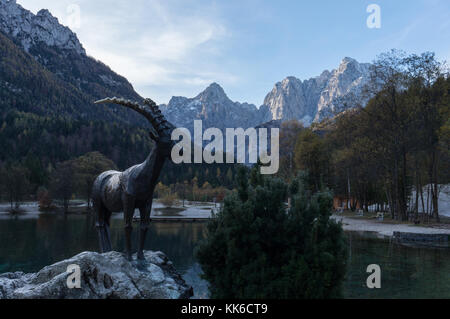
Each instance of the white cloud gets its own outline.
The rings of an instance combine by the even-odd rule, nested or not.
[[[194,8],[191,3],[188,8],[183,8],[183,1],[152,1],[136,0],[132,1],[118,0],[113,2],[106,0],[62,0],[58,1],[44,0],[18,0],[20,4],[36,13],[40,8],[48,8],[63,24],[69,21],[67,8],[75,3],[80,9],[80,27],[75,31],[88,54],[110,66],[113,70],[127,78],[144,95],[153,97],[161,102],[167,102],[171,97],[157,91],[163,85],[177,86],[183,92],[192,92],[191,95],[195,95],[207,85],[215,80],[225,84],[236,82],[236,77],[230,74],[220,65],[215,63],[215,58],[221,54],[220,48],[230,35],[214,5],[208,6],[199,4]],[[206,69],[211,72],[201,71]]]

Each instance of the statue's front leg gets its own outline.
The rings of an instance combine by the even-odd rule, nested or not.
[[[151,209],[152,205],[152,199],[150,199],[147,203],[147,204],[139,208],[140,212],[140,224],[139,245],[138,249],[137,258],[140,260],[145,260],[144,254],[143,252],[145,244],[145,241],[149,226],[150,222]]]
[[[132,259],[132,240],[131,242],[132,226],[133,218],[135,207],[135,200],[133,196],[124,193],[122,197],[123,203],[124,214],[125,230],[125,251],[126,257],[130,262]]]

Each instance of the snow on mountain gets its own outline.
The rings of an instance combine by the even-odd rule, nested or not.
[[[302,81],[294,77],[289,77],[276,84],[272,91],[265,98],[264,104],[268,106],[272,114],[272,119],[285,121],[288,120],[298,120],[302,122],[307,126],[311,124],[312,120],[316,121],[320,121],[333,115],[336,109],[340,112],[344,110],[341,105],[337,105],[346,97],[360,96],[360,91],[368,79],[370,64],[361,64],[351,58],[344,58],[338,68],[330,72],[325,70],[320,76],[308,80]]]
[[[361,90],[368,77],[370,64],[359,63],[351,58],[344,58],[337,69],[323,72],[320,76],[303,81],[291,76],[276,84],[266,97],[262,106],[258,108],[253,104],[234,102],[229,99],[220,85],[215,82],[194,98],[173,97],[169,103],[160,107],[168,119],[178,126],[192,129],[194,119],[203,120],[204,128],[215,127],[223,129],[229,127],[253,127],[273,120],[277,121],[298,120],[308,127],[313,122],[318,122],[353,107],[358,106]],[[86,52],[75,34],[68,28],[60,24],[56,18],[46,9],[41,10],[35,15],[22,7],[13,0],[0,0],[0,30],[13,40],[40,63],[62,79],[95,96],[101,96],[115,91],[120,96],[128,98],[139,98],[126,79],[117,75],[107,67],[86,56]]]
[[[173,97],[168,105],[163,105],[163,111],[168,118],[179,126],[192,128],[194,119],[202,119],[205,127],[216,127],[220,128],[233,127],[249,128],[270,121],[279,121],[298,120],[305,126],[309,126],[314,122],[319,122],[347,110],[358,106],[364,103],[361,98],[362,94],[362,88],[369,78],[370,64],[358,62],[354,59],[345,57],[337,69],[330,71],[324,71],[320,76],[303,81],[295,77],[291,76],[276,84],[266,97],[263,104],[259,109],[253,105],[245,103],[232,102],[218,84],[214,83],[196,97],[191,99],[183,97]]]
[[[278,82],[270,93],[266,97],[263,104],[268,106],[272,114],[272,119],[285,121],[294,119],[298,120],[314,118],[317,112],[317,107],[321,93],[325,88],[325,86],[330,76],[330,72],[324,71],[321,76],[304,81],[302,81],[294,77],[288,77],[281,82]]]
[[[194,98],[178,97],[173,97],[170,101],[168,105],[162,105],[161,108],[163,112],[172,123],[179,127],[185,127],[192,131],[194,120],[202,120],[204,129],[214,127],[221,129],[240,127],[244,128],[253,127],[259,124],[270,120],[270,115],[265,108],[259,109],[253,104],[234,102],[229,99],[220,85],[215,82]]]
[[[334,70],[331,75],[325,88],[321,93],[317,108],[317,112],[315,117],[315,121],[319,121],[330,116],[334,111],[341,112],[346,109],[342,109],[342,102],[350,102],[359,103],[354,99],[361,96],[361,90],[368,80],[370,69],[370,64],[366,63],[359,63],[354,59],[346,57],[341,63],[338,69]]]

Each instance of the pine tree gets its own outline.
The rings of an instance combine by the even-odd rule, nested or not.
[[[261,178],[262,184],[254,187],[244,178],[246,174],[245,170],[238,170],[238,177],[239,190],[226,197],[222,211],[208,224],[208,236],[195,251],[204,272],[204,278],[210,283],[211,298],[249,299],[262,298],[276,299],[281,298],[334,298],[341,297],[341,289],[346,267],[347,250],[341,226],[330,219],[332,202],[332,196],[328,191],[311,195],[311,191],[305,188],[304,176],[295,180],[289,188],[293,201],[292,207],[288,212],[284,204],[288,191],[288,185],[280,179],[268,177]]]

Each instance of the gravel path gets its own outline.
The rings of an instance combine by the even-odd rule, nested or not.
[[[359,219],[333,215],[332,218],[343,223],[344,230],[349,231],[363,231],[376,232],[382,235],[387,236],[392,236],[395,231],[412,233],[431,234],[450,234],[450,229],[442,228],[433,228],[429,227],[415,226],[403,224],[388,224],[379,222],[375,220]]]

